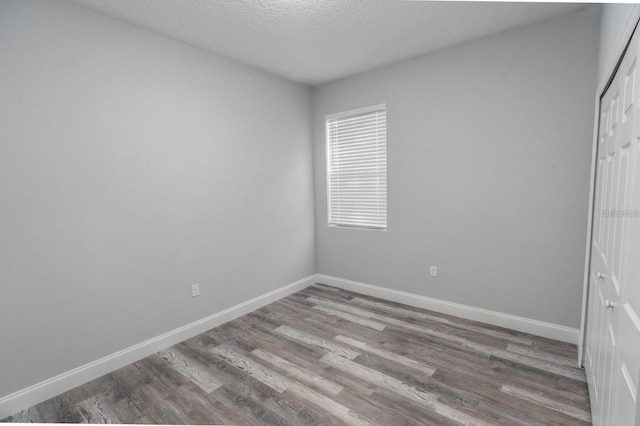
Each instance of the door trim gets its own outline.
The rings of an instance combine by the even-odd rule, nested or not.
[[[615,74],[633,34],[640,20],[640,5],[634,5],[620,38],[616,47],[615,54],[610,58],[606,58],[609,62],[606,67],[605,72],[598,83],[595,99],[594,118],[594,124],[592,142],[592,150],[590,174],[590,179],[587,226],[583,282],[582,308],[580,330],[578,337],[578,364],[584,367],[584,358],[588,299],[590,266],[593,221],[594,207],[597,154],[601,101],[602,96],[606,91],[613,79]]]

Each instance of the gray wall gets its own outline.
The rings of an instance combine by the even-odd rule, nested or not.
[[[293,282],[315,272],[312,152],[309,89],[60,1],[0,1],[0,6],[0,397]],[[201,297],[191,298],[190,284],[201,284]]]
[[[571,327],[579,328],[589,182],[589,171],[599,32],[599,7],[593,6],[581,11],[314,88],[313,102],[316,203],[316,249],[318,272],[325,274]],[[385,102],[387,106],[388,134],[388,232],[328,228],[326,224],[325,142],[324,115]],[[439,278],[428,277],[429,264],[439,266]]]

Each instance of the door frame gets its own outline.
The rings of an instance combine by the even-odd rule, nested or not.
[[[598,83],[595,99],[594,121],[590,175],[590,181],[587,226],[583,284],[582,307],[580,330],[578,337],[578,365],[584,367],[584,357],[588,308],[588,302],[591,250],[593,227],[596,170],[597,160],[597,150],[599,138],[599,121],[602,95],[605,93],[612,81],[630,40],[640,20],[640,4],[635,4],[631,12],[616,46],[615,54],[607,60],[605,72]]]

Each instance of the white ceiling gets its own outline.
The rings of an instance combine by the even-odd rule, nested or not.
[[[246,63],[291,80],[311,85],[315,85],[435,51],[452,45],[497,33],[508,29],[584,8],[584,4],[536,3],[447,2],[384,0],[69,0],[105,14],[201,48]]]

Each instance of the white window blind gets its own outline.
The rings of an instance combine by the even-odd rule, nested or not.
[[[328,213],[329,225],[373,229],[387,229],[387,171],[386,148],[386,106],[383,104],[326,116],[327,136]]]

